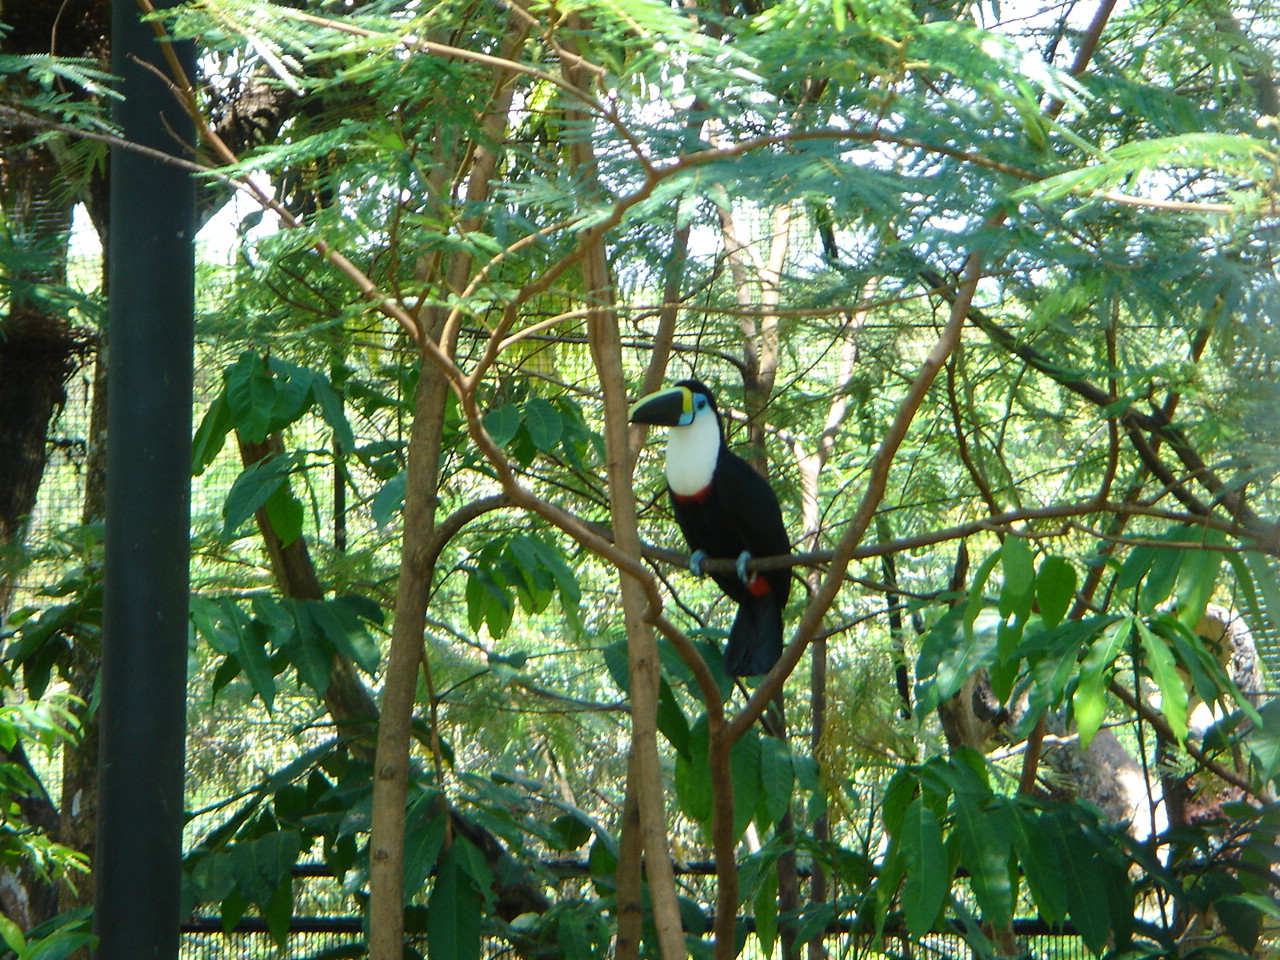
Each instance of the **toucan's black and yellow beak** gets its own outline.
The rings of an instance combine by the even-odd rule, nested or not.
[[[638,400],[629,408],[629,422],[663,426],[687,426],[693,422],[694,414],[693,392],[687,387],[679,386],[652,393]]]

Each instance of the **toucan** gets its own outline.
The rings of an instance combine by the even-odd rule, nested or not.
[[[706,385],[696,380],[681,380],[674,387],[645,396],[630,407],[630,422],[669,426],[665,473],[673,513],[692,552],[690,567],[699,576],[703,559],[737,559],[736,573],[709,573],[721,590],[739,605],[729,634],[724,659],[726,672],[733,677],[766,674],[782,655],[782,615],[792,585],[789,568],[747,574],[746,563],[753,557],[790,554],[790,545],[777,497],[765,478],[728,448],[714,397]]]

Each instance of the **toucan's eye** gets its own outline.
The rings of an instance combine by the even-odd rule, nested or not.
[[[695,409],[700,410],[706,408],[708,402],[706,397],[701,394],[694,394],[693,403]]]

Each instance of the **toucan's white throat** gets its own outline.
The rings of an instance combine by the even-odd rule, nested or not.
[[[667,482],[673,493],[679,496],[692,496],[701,492],[711,483],[721,444],[720,429],[715,411],[709,405],[697,410],[691,425],[670,427],[666,455],[665,471]]]

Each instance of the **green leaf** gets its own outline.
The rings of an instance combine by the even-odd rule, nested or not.
[[[596,955],[583,918],[574,910],[567,910],[559,915],[556,925],[557,945],[564,960],[592,960]]]
[[[57,929],[52,935],[41,937],[30,952],[22,956],[22,960],[64,960],[85,947],[94,948],[99,938],[89,932],[67,929]]]
[[[504,635],[514,616],[514,598],[493,577],[487,568],[475,567],[469,573],[465,590],[469,622],[473,631],[478,631],[482,625],[486,626],[491,636],[497,639]]]
[[[1166,642],[1151,631],[1141,619],[1135,619],[1145,656],[1147,669],[1159,688],[1162,700],[1161,711],[1179,743],[1185,741],[1188,729],[1188,692],[1183,678],[1179,672],[1172,651]]]
[[[406,902],[418,901],[427,878],[435,867],[444,843],[448,815],[438,813],[439,801],[435,794],[425,794],[415,800],[406,813],[406,830],[404,856],[404,871],[403,894]]]
[[[1149,612],[1155,612],[1172,593],[1178,581],[1181,568],[1188,551],[1178,548],[1166,548],[1157,550],[1146,579],[1140,592],[1140,609]],[[1162,537],[1173,538],[1181,535],[1181,531],[1171,531]]]
[[[1087,747],[1100,728],[1106,713],[1106,683],[1111,673],[1114,662],[1125,650],[1134,622],[1133,618],[1126,618],[1110,626],[1102,637],[1094,641],[1090,646],[1080,670],[1080,678],[1072,699],[1072,703],[1082,750]]]
[[[266,646],[270,628],[262,620],[254,619],[249,622],[238,637],[239,643],[234,657],[248,679],[253,690],[262,700],[268,712],[272,711],[276,691],[274,681],[275,674],[270,662]]]
[[[0,915],[0,935],[8,947],[20,956],[25,952],[26,940],[19,925],[7,917]]]
[[[382,527],[392,522],[400,512],[403,506],[407,482],[407,474],[405,470],[401,470],[382,485],[373,496],[370,505],[371,516],[377,526]]]
[[[1004,576],[1004,583],[999,596],[999,612],[1003,618],[1013,617],[1023,621],[1030,613],[1034,595],[1035,575],[1031,550],[1022,538],[1008,535],[1000,551],[1000,555]]]
[[[1114,589],[1118,592],[1126,591],[1138,585],[1147,574],[1159,551],[1155,547],[1144,545],[1132,547],[1114,580]]]
[[[481,918],[482,898],[460,863],[456,843],[443,853],[439,859],[433,885],[427,906],[427,953],[429,960],[478,960],[481,956]]]
[[[236,428],[248,443],[261,443],[270,435],[272,424],[271,413],[275,406],[275,389],[270,372],[263,358],[254,353],[245,353],[230,367],[224,372],[224,391],[230,416]]]
[[[192,476],[200,476],[223,449],[227,436],[234,427],[230,409],[226,401],[225,392],[220,392],[210,405],[196,430],[193,440],[192,462]]]
[[[292,493],[287,483],[280,486],[269,496],[264,505],[268,520],[283,546],[287,546],[302,535],[304,520],[304,509],[302,504]]]
[[[501,447],[507,446],[515,437],[520,428],[522,419],[520,409],[515,405],[507,405],[490,410],[484,418],[484,426],[486,431],[497,445]]]
[[[322,698],[329,687],[331,676],[331,664],[334,651],[311,614],[310,608],[319,601],[303,601],[293,605],[295,629],[291,641],[286,648],[300,680],[312,688]]]
[[[730,770],[733,787],[734,813],[733,833],[735,840],[742,835],[753,819],[757,808],[763,797],[763,787],[761,781],[761,738],[756,728],[752,727],[732,744],[730,751]]]
[[[987,583],[996,565],[1001,560],[1002,551],[998,550],[987,557],[979,568],[969,589],[966,602],[963,607],[965,641],[972,643],[974,638],[974,627],[978,617],[986,607],[984,592]]]
[[[761,775],[765,815],[764,825],[779,823],[789,809],[794,786],[794,771],[790,743],[777,737],[763,737],[761,741]]]
[[[1053,627],[1061,623],[1073,600],[1077,584],[1077,576],[1074,568],[1066,558],[1058,556],[1049,556],[1042,561],[1035,581],[1035,594],[1041,616],[1047,627]]]
[[[957,610],[941,618],[925,637],[917,666],[917,676],[924,679],[917,691],[918,708],[921,713],[928,713],[956,693],[976,670],[995,662],[998,642],[998,629],[1001,622],[995,610],[986,607],[971,623],[962,611]],[[936,664],[929,679],[926,660],[936,658]],[[963,632],[956,620],[963,615],[965,619]]]
[[[1008,805],[1012,814],[1010,821],[1012,842],[1032,896],[1043,919],[1052,927],[1066,919],[1068,907],[1063,872],[1055,846],[1041,828],[1038,815],[1028,807],[1000,798],[1002,802]]]
[[[1255,598],[1259,610],[1273,627],[1280,628],[1280,585],[1272,568],[1265,557],[1259,554],[1246,553],[1243,558],[1243,565],[1251,576],[1251,582],[1256,589]]]
[[[284,950],[287,944],[290,925],[293,914],[293,887],[292,876],[287,875],[280,881],[272,895],[265,903],[260,905],[260,911],[268,929],[270,935],[280,949]]]
[[[532,441],[539,451],[546,453],[552,453],[563,435],[563,425],[561,415],[550,402],[542,398],[533,398],[524,404],[524,421]]]
[[[1257,709],[1261,722],[1246,737],[1246,744],[1258,769],[1259,775],[1264,781],[1269,781],[1280,772],[1280,699],[1272,699]]]
[[[1079,828],[1063,807],[1043,813],[1039,819],[1041,833],[1058,852],[1070,918],[1086,946],[1097,955],[1107,948],[1110,931],[1108,892],[1107,884],[1100,881],[1095,853]]]
[[[906,813],[918,790],[918,782],[909,769],[901,769],[893,775],[885,789],[881,807],[881,817],[887,833],[891,836],[897,836],[901,831]]]
[[[755,931],[761,945],[761,956],[768,957],[772,956],[774,944],[777,938],[778,924],[778,878],[776,870],[770,869],[765,872],[754,899]]]
[[[223,539],[230,539],[255,512],[266,505],[267,501],[288,483],[289,475],[295,465],[295,459],[289,455],[268,457],[245,468],[236,479],[227,495],[223,508],[224,521],[222,535]]]
[[[339,450],[344,454],[349,454],[354,451],[356,443],[354,435],[346,414],[343,400],[333,388],[327,377],[314,373],[311,385],[311,392],[320,408],[323,418],[333,432]]]
[[[677,802],[682,812],[694,822],[703,823],[709,821],[712,813],[713,801],[709,762],[709,730],[707,717],[704,713],[692,725],[689,741],[689,758],[677,754],[675,763],[674,780]]]
[[[1013,890],[1009,871],[1010,833],[1003,811],[998,807],[990,811],[969,792],[956,792],[951,807],[953,828],[960,841],[961,860],[970,871],[970,884],[985,921],[997,928],[1005,928],[1013,918]]]
[[[318,626],[334,649],[348,657],[367,673],[374,676],[381,662],[381,650],[367,627],[365,598],[354,595],[341,595],[326,601],[315,602],[309,609]]]
[[[660,681],[657,721],[658,728],[679,754],[688,759],[689,753],[690,725],[678,702],[670,685],[664,677]]]
[[[913,938],[921,938],[931,930],[938,917],[949,890],[951,875],[938,819],[921,797],[917,797],[907,809],[899,839],[905,866],[905,879],[901,899],[907,930]]]
[[[281,883],[289,878],[300,853],[302,844],[301,834],[295,830],[277,830],[250,841],[236,843],[229,848],[237,887],[246,899],[265,910],[268,903],[276,894]]]

